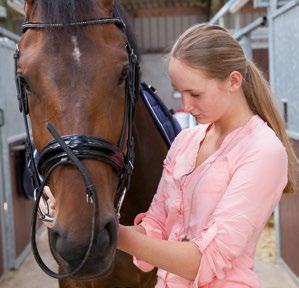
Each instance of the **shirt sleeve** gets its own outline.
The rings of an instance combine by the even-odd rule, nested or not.
[[[255,231],[261,231],[278,202],[287,183],[287,176],[288,164],[286,151],[283,147],[276,145],[279,147],[265,147],[256,149],[246,153],[234,168],[233,174],[227,189],[210,218],[207,225],[197,238],[191,240],[198,246],[202,256],[198,272],[194,282],[193,287],[200,287],[209,283],[215,278],[220,279],[224,278],[228,270],[232,269],[232,261],[243,253]]]
[[[162,176],[159,183],[158,188],[149,208],[147,212],[138,214],[135,218],[134,223],[135,225],[139,225],[143,227],[145,231],[146,235],[153,238],[166,240],[168,236],[167,235],[164,224],[167,217],[167,213],[165,203],[167,197],[167,193],[166,184],[166,179],[172,171],[175,156],[177,148],[183,136],[187,132],[184,130],[182,130],[175,139],[171,146],[163,163],[163,169]],[[155,267],[133,256],[133,261],[136,266],[140,269],[145,272],[151,271]]]

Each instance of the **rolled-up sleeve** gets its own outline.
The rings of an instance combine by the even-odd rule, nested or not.
[[[134,223],[136,225],[142,226],[147,236],[158,239],[166,239],[166,232],[164,226],[165,221],[167,213],[163,204],[165,200],[165,193],[163,192],[164,180],[162,175],[157,192],[154,197],[149,209],[146,213],[142,213],[138,214],[135,218]],[[133,263],[140,269],[145,272],[151,271],[155,267],[150,264],[135,257],[133,257]]]
[[[198,273],[194,282],[193,288],[208,284],[216,278],[221,279],[225,278],[227,271],[232,269],[233,260],[242,255],[255,231],[261,231],[278,202],[281,196],[283,190],[287,183],[287,171],[288,164],[286,151],[282,146],[278,145],[274,147],[261,147],[252,151],[246,152],[246,155],[242,156],[238,163],[234,163],[234,168],[232,176],[228,186],[223,196],[214,212],[209,218],[207,226],[200,232],[199,236],[191,240],[198,246],[202,255]]]
[[[173,166],[173,161],[175,156],[176,150],[185,132],[183,129],[175,139],[171,146],[163,163],[163,169],[162,176],[159,183],[157,191],[155,195],[147,212],[138,214],[135,218],[134,224],[142,226],[147,236],[158,239],[165,240],[169,237],[165,229],[165,224],[167,216],[167,211],[165,206],[165,202],[167,198],[168,191],[167,190],[167,178],[171,174]],[[155,267],[147,263],[134,257],[133,256],[133,261],[136,266],[146,273],[151,270]]]

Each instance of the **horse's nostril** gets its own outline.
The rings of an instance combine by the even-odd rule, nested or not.
[[[61,234],[59,230],[55,229],[52,229],[50,232],[49,236],[50,240],[50,242],[56,246],[58,239],[61,238]]]
[[[103,227],[104,228],[100,231],[98,236],[96,245],[104,252],[108,247],[117,245],[116,244],[116,237],[117,233],[116,226],[116,222],[114,218],[110,218]]]

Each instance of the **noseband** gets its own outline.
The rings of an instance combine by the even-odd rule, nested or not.
[[[134,139],[132,133],[132,128],[135,106],[139,91],[139,65],[137,57],[128,40],[126,32],[126,26],[117,12],[112,18],[103,18],[76,22],[67,24],[51,23],[25,22],[22,26],[22,32],[24,33],[29,29],[47,30],[61,29],[70,26],[81,26],[94,25],[115,24],[123,31],[127,38],[126,44],[129,60],[129,69],[126,84],[125,113],[123,126],[118,144],[116,145],[102,138],[83,135],[74,135],[60,136],[51,123],[47,123],[47,128],[54,139],[43,148],[40,152],[40,159],[36,168],[34,161],[33,150],[33,144],[31,140],[28,121],[29,108],[24,78],[17,71],[20,54],[18,46],[14,55],[15,63],[15,75],[17,90],[17,95],[20,111],[23,115],[27,137],[26,142],[26,158],[31,175],[35,192],[35,201],[33,209],[32,226],[32,233],[31,237],[33,253],[37,262],[44,272],[57,279],[61,279],[75,275],[84,265],[90,255],[91,249],[95,240],[95,233],[96,217],[98,214],[98,199],[97,192],[89,171],[81,161],[83,159],[93,159],[105,162],[110,165],[117,174],[119,178],[119,182],[117,192],[119,199],[116,209],[117,216],[120,217],[120,211],[126,192],[129,188],[134,162]],[[43,221],[53,221],[54,219],[47,214],[42,213],[39,208],[39,203],[41,198],[46,202],[46,197],[43,193],[44,188],[53,170],[60,165],[73,165],[78,169],[83,178],[86,189],[86,193],[87,203],[93,206],[93,211],[89,244],[88,248],[79,266],[71,272],[63,274],[58,274],[49,269],[42,260],[38,251],[36,243],[36,229],[37,215],[39,214]]]

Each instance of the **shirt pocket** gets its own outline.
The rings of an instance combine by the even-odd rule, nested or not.
[[[216,161],[212,163],[207,163],[207,166],[199,177],[201,177],[201,178],[198,184],[198,191],[204,193],[215,194],[222,194],[226,189],[229,183],[230,176],[228,163],[226,159],[225,158]]]

